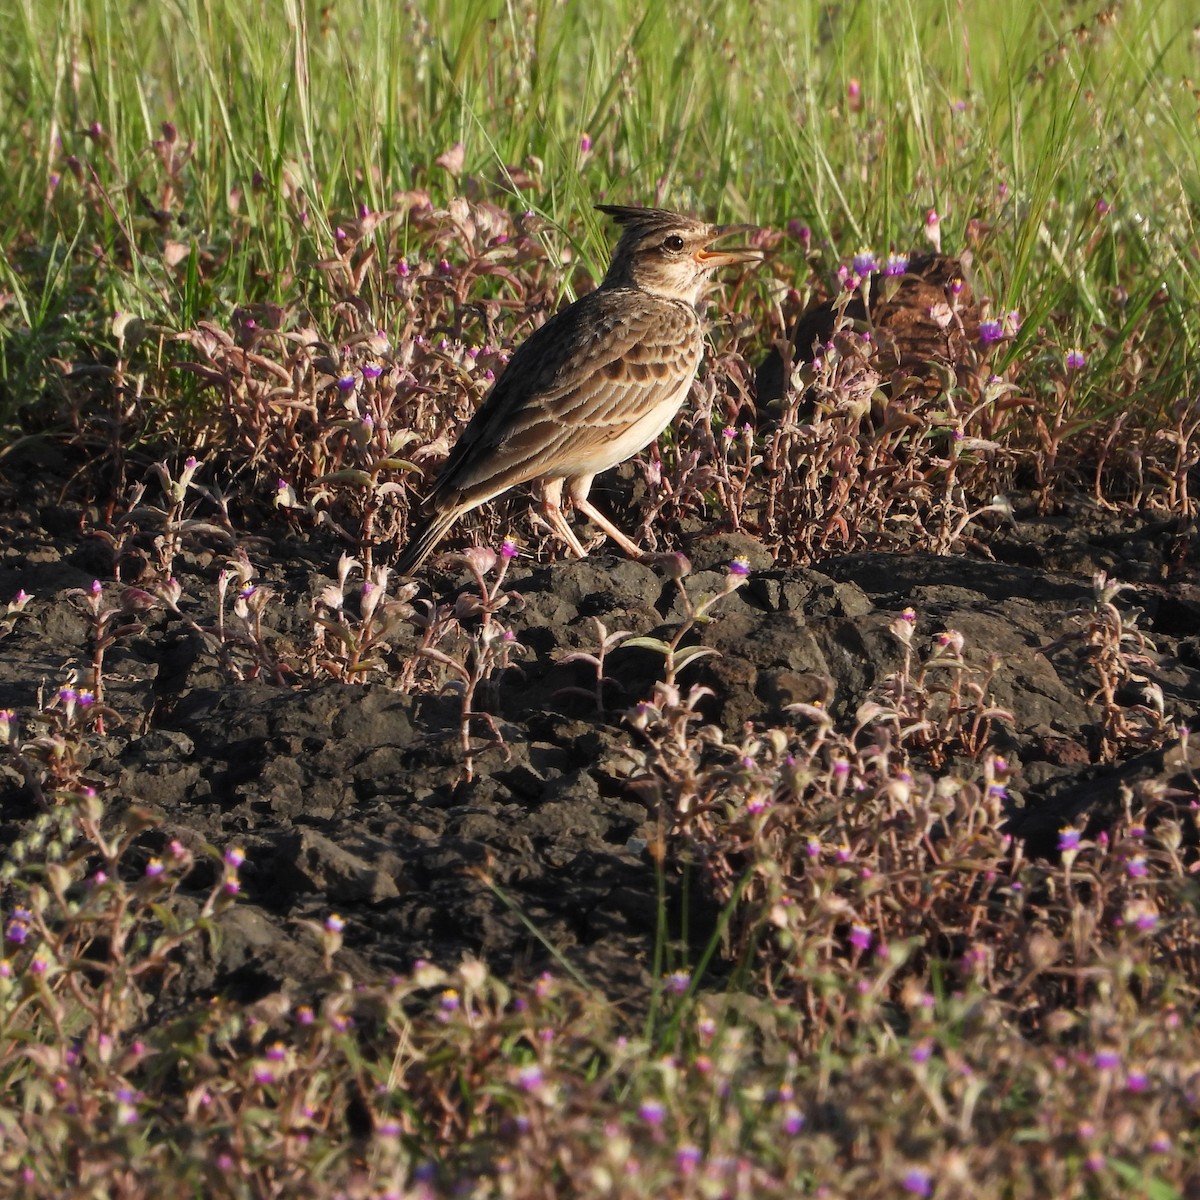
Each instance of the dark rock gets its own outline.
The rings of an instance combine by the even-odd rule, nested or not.
[[[318,928],[332,910],[347,922],[336,966],[360,978],[407,969],[417,957],[451,964],[470,952],[500,971],[535,972],[550,962],[546,943],[601,986],[644,994],[658,926],[658,878],[645,846],[658,827],[654,795],[637,782],[641,742],[622,715],[651,694],[665,667],[661,652],[625,647],[608,654],[599,706],[595,667],[561,661],[571,651],[595,654],[603,627],[670,640],[685,615],[678,589],[663,569],[600,552],[581,562],[513,566],[506,583],[518,598],[500,614],[526,651],[513,671],[475,697],[495,725],[472,718],[473,779],[464,772],[458,694],[402,694],[395,681],[418,636],[407,626],[395,633],[388,661],[397,675],[365,684],[280,685],[240,649],[241,682],[231,678],[205,639],[171,615],[155,610],[107,652],[105,696],[118,715],[84,750],[90,776],[115,816],[132,803],[151,807],[164,824],[150,853],[177,836],[198,859],[185,908],[220,876],[204,847],[244,846],[243,899],[222,917],[220,949],[198,942],[186,952],[178,988],[252,999],[319,985],[324,968]],[[1142,580],[1119,603],[1140,608],[1148,645],[1142,671],[1178,719],[1194,724],[1200,701],[1200,592],[1170,574],[1171,532],[1147,517],[1081,503],[1051,518],[1025,512],[989,540],[997,560],[861,552],[785,571],[747,534],[702,531],[687,549],[695,570],[684,582],[692,599],[724,589],[730,559],[747,557],[754,571],[742,589],[720,600],[683,642],[718,651],[682,668],[679,683],[712,688],[704,712],[736,740],[747,722],[789,725],[800,719],[788,706],[821,703],[843,722],[904,659],[891,625],[906,607],[915,609],[914,654],[919,661],[942,630],[961,633],[968,664],[990,672],[989,698],[1013,717],[994,726],[995,741],[1011,759],[1012,827],[1035,853],[1053,853],[1057,827],[1083,813],[1102,823],[1129,789],[1149,795],[1163,778],[1194,789],[1182,766],[1161,752],[1110,765],[1097,763],[1096,675],[1079,643],[1061,639],[1093,602],[1092,570],[1129,545],[1146,561],[1121,564],[1121,578]],[[82,535],[60,523],[51,531],[15,504],[0,519],[0,592],[23,587],[36,597],[2,643],[0,701],[25,728],[40,688],[49,695],[90,657],[90,624],[65,593],[93,578],[75,565]],[[269,626],[302,644],[311,618],[312,589],[335,573],[340,543],[264,534],[254,548],[256,568],[276,591]],[[215,560],[201,546],[179,560],[189,617],[203,627],[216,624]],[[19,771],[0,767],[0,831],[11,841],[39,810]],[[700,947],[717,919],[691,887],[686,929]],[[668,863],[665,882],[673,916],[685,891]]]

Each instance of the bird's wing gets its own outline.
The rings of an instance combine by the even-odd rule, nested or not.
[[[604,449],[644,415],[678,395],[693,377],[701,355],[698,317],[689,306],[615,290],[601,290],[589,294],[556,315],[523,343],[454,446],[428,498],[438,508],[476,502],[522,483],[558,472],[564,464],[603,457]]]

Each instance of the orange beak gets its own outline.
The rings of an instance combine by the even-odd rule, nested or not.
[[[732,264],[762,260],[762,252],[756,248],[745,246],[713,250],[706,247],[712,243],[730,236],[746,234],[757,232],[757,227],[750,225],[725,225],[711,227],[712,231],[705,248],[696,251],[694,257],[701,265],[713,270]]]

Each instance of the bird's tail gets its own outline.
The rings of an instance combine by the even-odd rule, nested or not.
[[[450,508],[436,511],[421,519],[411,531],[407,543],[393,567],[400,576],[412,576],[432,552],[460,514],[460,509]]]

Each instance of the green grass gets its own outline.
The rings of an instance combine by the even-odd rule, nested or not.
[[[1194,386],[1198,163],[1193,25],[1187,1],[1120,6],[1113,20],[1047,5],[1028,34],[1025,14],[1005,5],[915,3],[820,5],[474,3],[413,5],[123,4],[78,0],[57,8],[24,0],[0,31],[0,210],[7,214],[0,262],[4,291],[3,409],[9,423],[42,399],[46,358],[97,355],[112,346],[106,320],[121,310],[176,329],[255,300],[328,306],[312,267],[333,250],[333,229],[361,206],[386,211],[405,190],[425,188],[439,205],[462,190],[490,193],[516,212],[531,207],[565,229],[591,275],[602,270],[606,239],[591,206],[599,198],[668,204],[781,227],[793,219],[812,227],[825,270],[860,246],[920,245],[925,210],[939,210],[947,250],[973,249],[977,276],[996,304],[1053,324],[1067,342],[1113,345],[1163,286],[1167,300],[1155,320],[1156,363],[1134,397],[1151,409]],[[780,251],[781,273],[807,277],[794,241]],[[163,262],[169,241],[194,252],[190,270]],[[164,164],[162,124],[178,130],[174,170]],[[435,164],[457,142],[464,148],[460,176]]]

